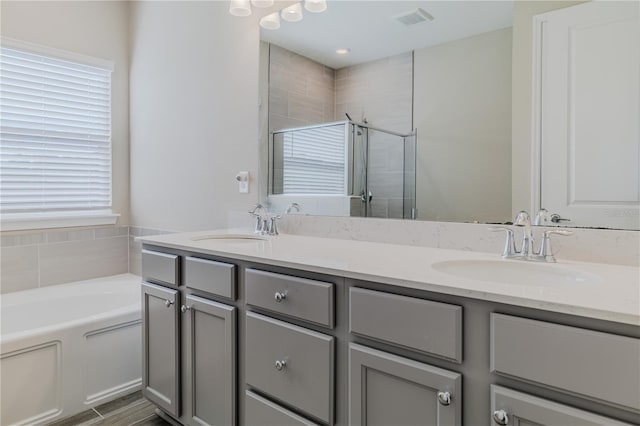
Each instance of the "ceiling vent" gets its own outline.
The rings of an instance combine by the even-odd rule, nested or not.
[[[424,10],[420,8],[400,15],[395,16],[394,18],[406,26],[411,26],[423,22],[428,22],[434,20],[433,16]]]

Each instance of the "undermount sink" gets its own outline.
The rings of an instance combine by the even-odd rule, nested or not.
[[[536,263],[517,260],[452,260],[434,263],[432,267],[436,270],[451,275],[468,279],[511,284],[518,284],[538,286],[548,286],[572,284],[581,285],[588,285],[598,283],[601,279],[596,275],[562,265],[545,263]]]
[[[201,235],[190,238],[191,241],[216,240],[225,240],[244,241],[248,242],[255,241],[264,241],[269,239],[265,236],[254,234],[228,233],[222,234],[209,234]]]

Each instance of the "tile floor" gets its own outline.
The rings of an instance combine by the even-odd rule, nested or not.
[[[137,426],[168,426],[169,424],[155,414],[155,406],[142,397],[141,392],[136,392],[125,396],[83,412],[71,417],[51,423],[49,426]]]

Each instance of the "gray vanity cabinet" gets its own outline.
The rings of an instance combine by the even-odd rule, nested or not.
[[[461,425],[462,396],[462,378],[460,374],[378,350],[351,343],[349,349],[349,425],[354,426],[392,425],[399,426],[406,425],[457,426]]]
[[[235,297],[235,265],[187,256],[162,252],[145,248],[143,252],[142,274],[146,282],[142,283],[143,307],[143,395],[180,423],[194,426],[233,425],[237,423],[237,391],[236,387],[237,365],[237,307],[212,300],[205,296],[220,297],[233,301]]]
[[[184,409],[192,425],[235,425],[236,409],[236,394],[235,383],[236,361],[236,308],[192,295],[186,295],[186,302],[182,308],[186,325],[183,354],[186,371],[185,401],[190,405]]]
[[[613,419],[541,398],[499,386],[491,385],[491,405],[494,425],[533,426],[631,426],[630,424],[617,421]]]
[[[180,395],[180,376],[179,311],[179,291],[152,284],[143,281],[142,286],[143,346],[143,370],[142,375],[143,383],[142,392],[144,396],[170,414],[177,417],[180,415],[179,399]]]

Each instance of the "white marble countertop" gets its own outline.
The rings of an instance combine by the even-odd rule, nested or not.
[[[142,243],[304,270],[349,278],[379,282],[398,286],[509,304],[635,325],[640,325],[640,268],[596,263],[561,261],[555,264],[543,264],[503,259],[497,254],[348,240],[291,235],[280,235],[262,240],[211,239],[193,241],[194,237],[227,233],[238,233],[237,229],[157,235],[137,238]],[[557,283],[524,279],[518,282],[465,278],[440,271],[432,266],[444,261],[503,262],[521,265],[524,277],[530,278],[530,270],[543,268],[548,272],[562,274],[566,271],[576,272],[581,276],[594,278],[584,282],[573,280]]]

